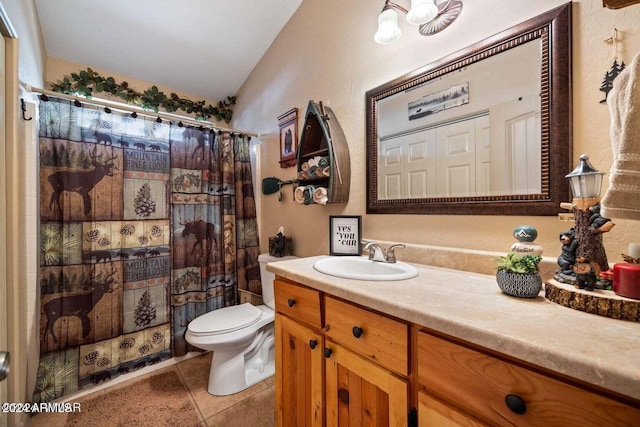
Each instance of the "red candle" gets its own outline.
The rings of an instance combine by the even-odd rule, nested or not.
[[[640,299],[640,264],[624,263],[618,263],[614,265],[613,291],[618,295],[625,297],[636,299]]]

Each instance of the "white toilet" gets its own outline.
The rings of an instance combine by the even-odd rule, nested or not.
[[[264,305],[256,306],[249,303],[219,309],[200,316],[189,323],[185,337],[186,341],[195,347],[214,352],[209,377],[208,393],[215,395],[227,395],[239,392],[273,375],[275,371],[274,350],[274,320],[275,316],[274,285],[275,275],[266,270],[266,263],[298,258],[294,256],[276,257],[261,253],[258,258],[260,267]]]

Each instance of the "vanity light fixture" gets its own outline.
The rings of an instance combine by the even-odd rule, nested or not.
[[[412,25],[419,26],[419,32],[423,35],[431,35],[441,31],[452,23],[458,16],[462,8],[462,4],[461,0],[411,0],[411,6],[409,10],[389,0],[386,0],[383,8],[378,17],[378,29],[374,36],[374,40],[380,44],[389,44],[395,42],[400,38],[402,33],[398,25],[398,16],[397,11],[403,12],[406,16],[407,22]]]
[[[419,25],[424,24],[430,21],[437,16],[438,12],[438,8],[435,4],[435,0],[411,0],[411,7],[407,14],[407,22],[412,25]]]

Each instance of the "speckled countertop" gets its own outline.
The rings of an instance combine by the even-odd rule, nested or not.
[[[519,299],[501,293],[493,276],[416,264],[419,274],[416,278],[394,282],[370,282],[340,278],[320,273],[313,268],[314,263],[325,255],[277,262],[267,264],[267,270],[288,279],[367,307],[522,360],[530,363],[640,400],[640,323],[611,319],[566,308],[546,300],[542,293],[536,299]]]

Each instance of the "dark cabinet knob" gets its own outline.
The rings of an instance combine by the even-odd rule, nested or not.
[[[294,306],[296,302],[295,299],[289,298],[287,301],[287,303],[289,307],[293,307]]]
[[[312,350],[315,349],[318,343],[317,340],[313,340],[313,339],[309,341],[309,345]]]
[[[325,358],[330,358],[333,352],[333,350],[329,348],[325,348],[324,350],[324,354]]]
[[[354,326],[352,329],[352,333],[355,338],[360,338],[364,332],[363,329],[357,326]]]
[[[526,413],[526,404],[524,400],[520,396],[512,394],[508,394],[505,398],[505,402],[507,406],[512,412],[516,414],[521,415]]]

